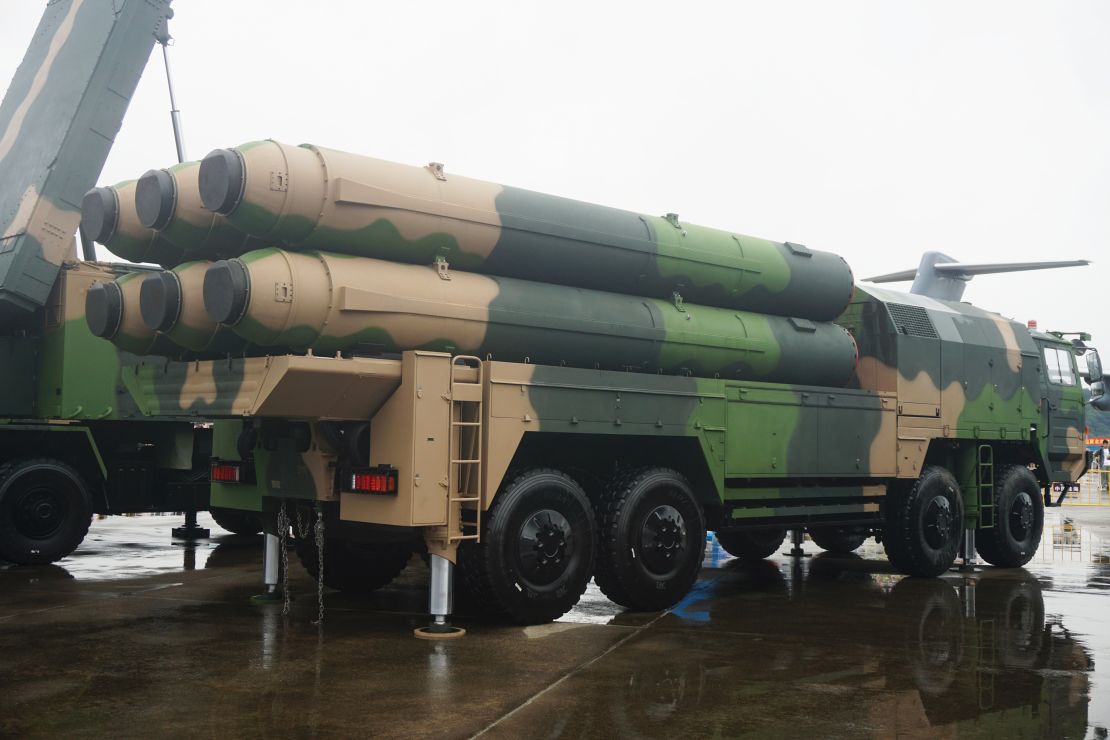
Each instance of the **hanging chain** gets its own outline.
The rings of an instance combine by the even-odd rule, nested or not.
[[[280,563],[282,583],[283,601],[282,615],[287,616],[290,611],[290,600],[288,558],[288,541],[290,522],[286,509],[286,504],[283,499],[278,512],[277,523],[280,551]]]
[[[298,506],[296,512],[297,517],[296,522],[296,529],[294,533],[294,536],[299,539],[306,539],[309,532],[308,525],[303,515],[303,507]]]
[[[318,601],[318,617],[314,624],[322,627],[324,616],[324,555],[325,529],[322,503],[317,501],[315,506],[316,518],[314,530],[318,561],[317,593]]]

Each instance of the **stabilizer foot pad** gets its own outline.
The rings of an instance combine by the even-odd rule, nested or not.
[[[210,530],[203,527],[191,527],[184,526],[180,527],[176,527],[171,530],[171,537],[175,539],[193,540],[198,539],[206,539],[210,537]]]
[[[457,627],[433,625],[414,629],[414,636],[419,639],[430,640],[449,640],[461,638],[466,635],[466,629]]]

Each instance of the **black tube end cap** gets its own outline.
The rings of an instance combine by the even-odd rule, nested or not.
[[[201,162],[198,176],[201,201],[205,208],[221,215],[228,215],[237,208],[242,198],[245,179],[245,167],[241,156],[237,151],[230,149],[217,149],[208,154]]]
[[[213,320],[223,325],[234,325],[242,319],[249,301],[250,285],[249,275],[243,263],[237,259],[218,261],[212,264],[205,274],[203,285],[203,297],[206,310]]]
[[[88,191],[82,200],[81,217],[81,230],[94,241],[104,244],[114,235],[117,226],[118,214],[118,197],[116,191],[109,187],[97,187]]]
[[[117,284],[113,282],[99,282],[92,285],[86,293],[85,310],[87,325],[94,336],[109,339],[116,335],[122,318],[122,292]]]
[[[173,328],[180,313],[181,301],[180,285],[176,275],[169,271],[152,274],[145,278],[140,288],[140,313],[145,324],[152,330],[166,332]]]
[[[148,228],[160,231],[167,227],[175,214],[176,206],[176,180],[167,170],[149,170],[137,181],[135,197],[136,210],[140,223]]]

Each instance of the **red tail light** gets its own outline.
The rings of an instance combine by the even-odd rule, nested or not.
[[[397,486],[398,478],[396,469],[380,468],[376,470],[365,470],[351,472],[349,479],[349,490],[353,492],[376,494],[393,495],[397,494]]]
[[[210,475],[210,480],[216,482],[239,482],[243,479],[242,470],[242,464],[237,462],[220,461],[216,460],[211,462]]]

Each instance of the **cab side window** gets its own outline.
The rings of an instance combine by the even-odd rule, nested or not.
[[[1049,382],[1057,385],[1072,386],[1076,385],[1076,379],[1071,358],[1071,354],[1068,350],[1051,347],[1044,347],[1045,364]]]

